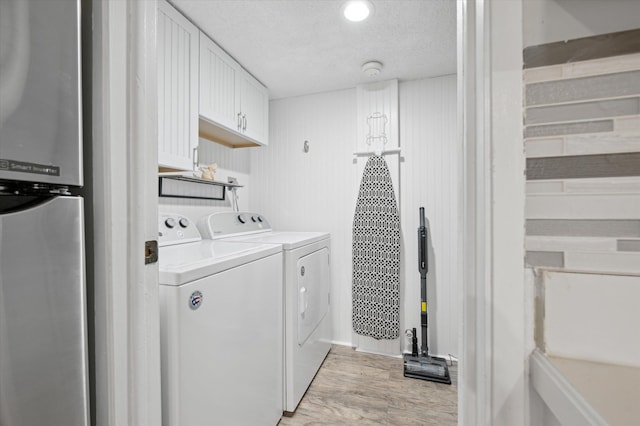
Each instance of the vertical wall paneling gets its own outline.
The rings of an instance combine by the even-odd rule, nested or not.
[[[235,177],[243,187],[237,189],[239,210],[249,210],[250,187],[249,180],[251,171],[250,166],[250,148],[231,148],[200,138],[199,147],[199,161],[201,165],[217,164],[218,168],[215,174],[215,180],[225,182],[229,176]],[[159,197],[159,211],[165,213],[177,213],[182,214],[195,221],[202,216],[217,211],[227,211],[231,210],[230,194],[227,190],[225,201],[221,201],[194,199],[173,198]]]
[[[374,150],[378,145],[385,149],[397,148],[399,144],[398,113],[398,81],[394,80],[381,82],[357,86],[357,134],[356,151],[363,151]],[[389,120],[382,124],[378,124],[374,114],[381,114]],[[376,137],[384,131],[386,138],[386,143],[380,141]]]
[[[269,147],[251,148],[251,183],[252,193],[249,208],[265,215],[276,229],[298,231],[325,231],[331,233],[332,241],[331,264],[332,270],[331,297],[331,310],[334,342],[351,345],[351,229],[354,202],[351,185],[356,180],[356,171],[352,164],[354,142],[356,138],[356,90],[347,90],[278,100],[270,102]],[[305,140],[309,142],[309,150],[306,154],[303,149]]]
[[[358,86],[356,90],[357,106],[356,124],[357,138],[353,145],[356,152],[383,150],[398,148],[399,144],[398,113],[398,80],[392,80]],[[352,332],[352,343],[359,351],[392,355],[396,356],[401,354],[401,342],[403,338],[403,332],[396,340],[379,340]],[[401,214],[401,197],[399,181],[400,173],[399,154],[385,154],[384,156],[392,181],[398,209]],[[355,204],[357,199],[360,182],[368,156],[355,156],[357,175],[355,181],[351,184],[354,190],[352,211],[355,211]],[[402,295],[403,282],[401,273],[400,291]],[[400,324],[401,330],[403,325],[402,319]],[[402,307],[399,312],[402,316]]]
[[[352,89],[299,97],[275,100],[270,103],[269,147],[250,148],[251,165],[249,185],[251,189],[249,209],[263,213],[277,230],[326,231],[332,234],[332,304],[333,338],[335,342],[352,345],[351,318],[351,267],[352,223],[358,186],[364,161],[355,159],[353,153],[358,142],[357,115],[357,89]],[[458,320],[461,315],[460,278],[459,215],[461,207],[458,203],[461,152],[456,140],[456,77],[450,76],[398,83],[398,143],[403,153],[387,156],[399,159],[397,186],[401,213],[401,330],[413,327],[420,328],[419,276],[417,268],[417,245],[418,207],[425,206],[430,238],[429,245],[430,352],[439,355],[458,354]],[[309,153],[302,150],[306,139],[309,144]],[[401,347],[405,348],[405,340],[402,336]]]
[[[461,264],[459,240],[459,217],[460,213],[459,196],[461,184],[459,180],[462,154],[456,138],[456,79],[454,75],[437,78],[407,82],[400,85],[400,142],[402,147],[400,188],[402,188],[401,219],[403,239],[404,301],[404,328],[420,327],[420,287],[417,263],[417,229],[419,225],[418,208],[424,206],[428,230],[429,273],[427,279],[429,307],[429,330],[430,352],[444,356],[450,355],[458,356],[458,344],[459,320],[461,316]]]

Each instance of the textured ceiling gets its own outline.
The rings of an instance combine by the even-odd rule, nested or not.
[[[269,89],[271,99],[281,98],[354,87],[359,84],[390,79],[410,80],[456,73],[456,0],[370,0],[374,5],[374,14],[368,20],[358,23],[347,22],[341,14],[343,0],[172,0],[170,1]],[[365,77],[361,70],[362,63],[376,59],[384,64],[380,76],[373,78]]]

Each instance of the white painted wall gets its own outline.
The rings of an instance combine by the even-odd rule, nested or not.
[[[602,34],[633,29],[640,27],[640,2],[636,0],[526,0],[522,2],[524,22],[523,35],[523,47],[529,47],[552,42],[568,40]]]
[[[311,231],[315,229],[332,233],[332,305],[334,341],[351,345],[351,231],[355,202],[354,195],[360,180],[357,164],[352,154],[356,149],[356,89],[272,101],[270,105],[270,146],[251,150],[250,209],[262,212],[276,229]],[[429,285],[436,287],[430,306],[432,331],[430,350],[438,355],[458,354],[458,322],[461,306],[460,288],[459,207],[459,174],[460,150],[456,142],[456,80],[454,75],[400,83],[399,91],[400,129],[400,145],[403,149],[400,167],[400,203],[403,251],[401,276],[406,278],[402,286],[402,329],[419,326],[419,276],[417,271],[416,232],[418,225],[418,207],[424,205],[431,232],[433,254],[430,266]],[[309,140],[310,151],[303,153],[304,140]]]
[[[561,357],[580,359],[597,362],[640,367],[640,335],[635,331],[640,321],[640,312],[637,308],[637,302],[640,298],[640,273],[623,275],[542,271],[545,290],[544,335],[545,353]]]

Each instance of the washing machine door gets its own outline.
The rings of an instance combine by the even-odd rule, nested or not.
[[[297,337],[298,343],[301,347],[317,327],[328,312],[329,300],[330,277],[329,272],[329,249],[325,247],[298,259],[297,264],[298,277],[297,281],[298,297],[298,318]]]

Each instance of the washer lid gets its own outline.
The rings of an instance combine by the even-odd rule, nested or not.
[[[330,238],[330,234],[325,232],[288,232],[273,231],[269,232],[266,232],[226,239],[226,241],[250,242],[272,244],[281,244],[284,250],[291,250],[313,243]]]
[[[203,240],[197,242],[163,247],[159,248],[159,284],[164,285],[180,285],[224,271],[280,252],[280,246],[269,244],[250,244],[227,241],[211,240]]]

